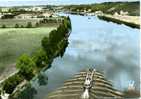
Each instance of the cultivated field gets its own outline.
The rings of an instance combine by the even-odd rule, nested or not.
[[[31,54],[37,49],[40,47],[41,47],[41,39],[45,36],[47,36],[50,31],[56,28],[56,26],[48,27],[32,28],[10,28],[0,29],[0,79],[2,79],[8,73],[10,73],[16,69],[14,69],[16,61],[16,60],[20,55],[24,53]]]

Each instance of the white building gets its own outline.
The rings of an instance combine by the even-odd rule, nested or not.
[[[95,11],[95,15],[103,15],[103,12],[101,11]]]
[[[114,16],[118,16],[119,15],[117,11],[116,13],[115,11]]]
[[[0,20],[2,18],[3,14],[1,12],[0,15]]]
[[[128,12],[125,12],[121,10],[120,13],[120,15],[124,15],[122,16],[127,15],[128,15]]]
[[[8,12],[9,10],[9,8],[2,8],[2,10],[1,8],[2,12]]]

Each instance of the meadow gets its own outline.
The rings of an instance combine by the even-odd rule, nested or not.
[[[24,53],[26,53],[30,55],[37,49],[41,47],[41,40],[44,36],[48,36],[49,32],[57,27],[55,26],[51,26],[53,27],[48,27],[32,28],[8,28],[0,29],[0,80],[2,76],[4,76],[4,73],[8,73],[15,70],[14,68],[15,68],[16,59],[21,55]],[[2,73],[3,75],[1,75]]]

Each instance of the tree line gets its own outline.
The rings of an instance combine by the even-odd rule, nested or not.
[[[40,20],[34,24],[32,22],[28,22],[24,25],[22,25],[17,23],[11,28],[33,28],[42,26],[43,24],[54,23],[60,23],[62,20],[62,18],[58,19],[54,19],[48,18],[50,19],[45,18],[41,20]],[[8,28],[10,27],[5,25],[7,24],[3,24],[2,23],[1,28]]]

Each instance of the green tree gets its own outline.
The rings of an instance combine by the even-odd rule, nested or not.
[[[48,58],[52,57],[53,54],[52,49],[53,44],[52,46],[51,44],[48,37],[44,37],[41,42],[43,48],[47,54]]]
[[[56,30],[54,30],[50,32],[49,35],[49,39],[51,44],[54,45],[58,42],[58,38],[59,38],[57,34],[58,34]]]
[[[6,25],[4,24],[3,23],[2,28],[6,28]]]
[[[32,23],[30,22],[28,22],[26,27],[28,28],[32,28]]]
[[[19,27],[24,28],[24,26],[22,25]]]
[[[47,56],[46,52],[42,49],[39,50],[34,54],[33,59],[36,64],[36,66],[39,68],[43,68],[41,67],[47,66],[47,65],[49,62],[48,56]]]
[[[45,85],[46,85],[48,80],[48,76],[47,78],[44,74],[40,73],[38,76],[38,81],[39,85],[42,85],[40,86]]]
[[[24,79],[17,74],[16,74],[10,77],[4,81],[2,90],[3,90],[7,93],[11,94],[19,83]]]
[[[19,24],[15,24],[15,28],[19,28]]]
[[[32,86],[29,82],[27,85],[26,83],[26,88],[19,93],[17,93],[18,95],[13,96],[15,97],[10,97],[10,99],[33,99],[35,94],[37,94],[37,90],[33,87]]]
[[[21,75],[22,76],[27,80],[31,80],[34,75],[35,75],[36,71],[36,65],[32,59],[32,57],[31,59],[28,55],[24,54],[18,59],[18,60],[16,64],[17,69],[19,69],[19,72]]]
[[[36,21],[35,27],[39,27],[39,23],[37,22]]]

